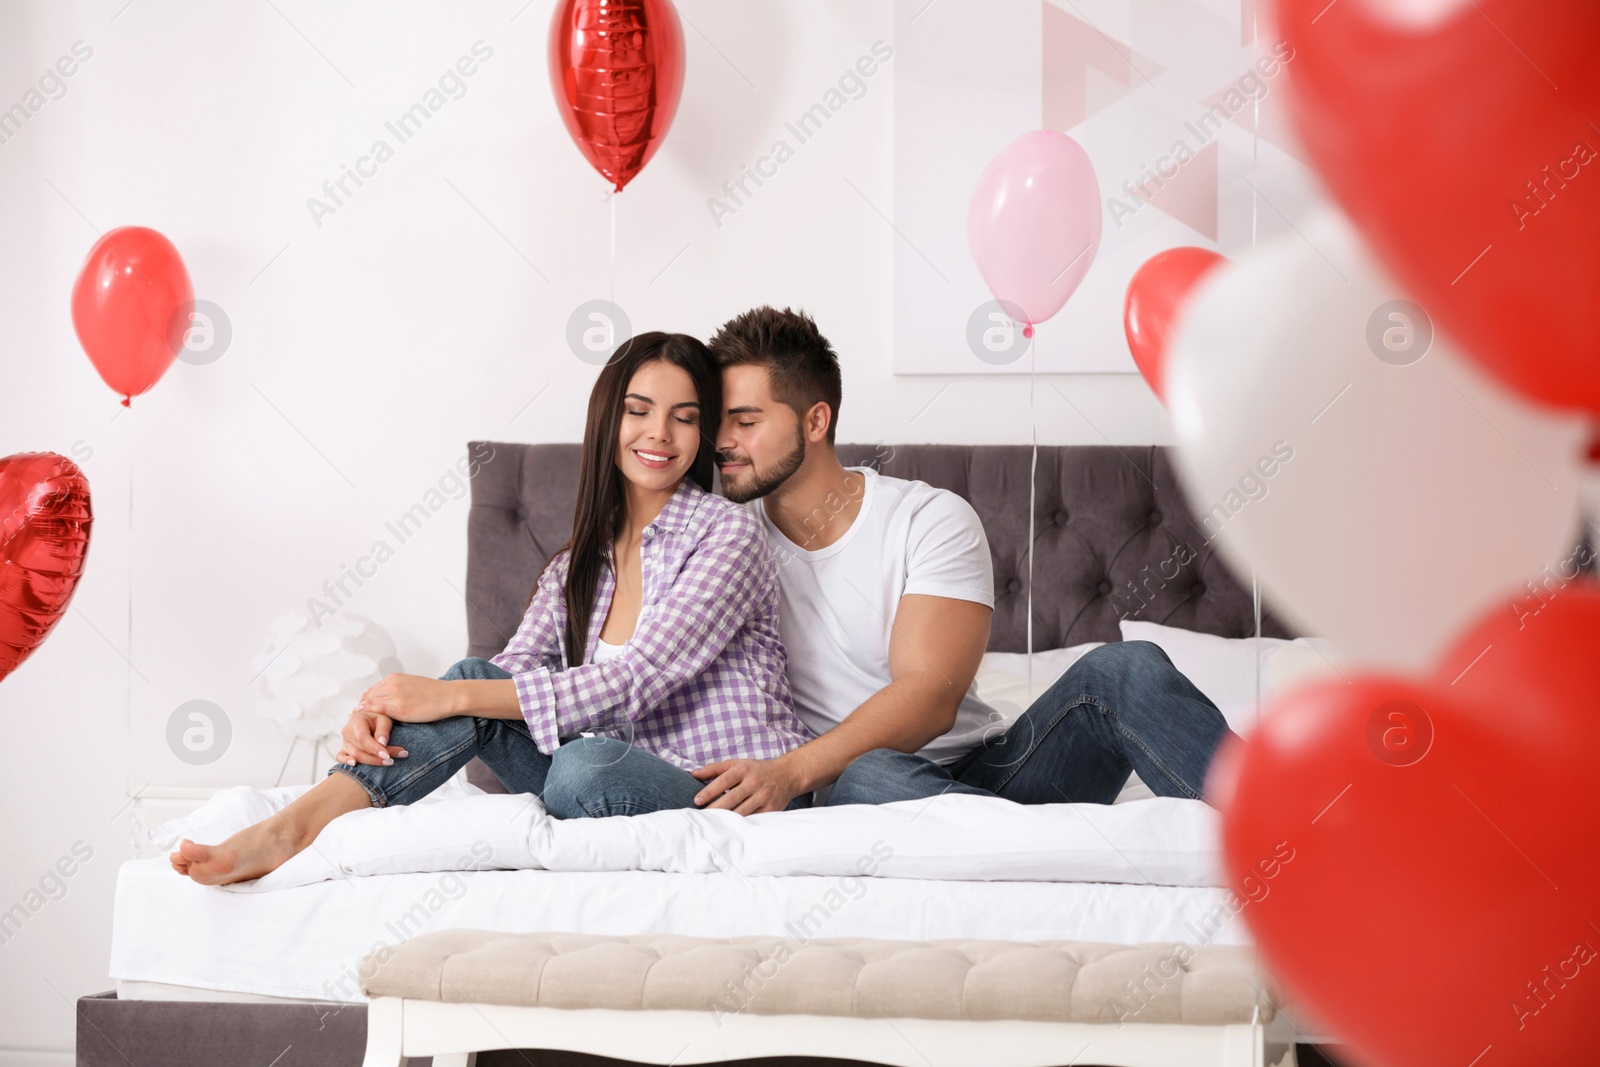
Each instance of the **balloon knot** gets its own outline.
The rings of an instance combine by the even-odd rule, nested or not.
[[[130,407],[131,397],[126,396],[121,400],[121,405],[125,407]]]
[[[1034,335],[1034,329],[1032,324],[1028,324],[1024,326],[1023,332],[1023,336],[1027,338],[1032,338]]]

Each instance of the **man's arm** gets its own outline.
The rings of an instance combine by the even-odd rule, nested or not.
[[[952,728],[961,702],[976,674],[988,642],[993,609],[974,601],[910,593],[900,598],[889,644],[890,684],[865,701],[836,726],[796,750],[770,761],[737,760],[712,764],[695,773],[697,777],[712,779],[695,800],[714,808],[731,808],[746,814],[785,808],[793,797],[831,784],[856,757],[879,747],[914,753]]]

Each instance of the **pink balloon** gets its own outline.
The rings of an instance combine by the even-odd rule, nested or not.
[[[1031,337],[1031,326],[1055,315],[1078,287],[1093,262],[1101,238],[1101,214],[1098,182],[1088,155],[1077,142],[1057,131],[1042,130],[1026,133],[1012,141],[986,168],[974,192],[968,215],[968,242],[982,277],[997,300],[1020,311]]]

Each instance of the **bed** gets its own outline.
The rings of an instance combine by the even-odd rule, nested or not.
[[[351,858],[332,844],[313,860],[328,869],[271,892],[228,892],[196,886],[172,874],[162,858],[131,861],[119,872],[111,965],[117,993],[83,1000],[84,1018],[95,1020],[79,1046],[79,1063],[121,1062],[113,1035],[131,1033],[134,1018],[201,1042],[210,1063],[233,1057],[221,1019],[237,1018],[254,1055],[278,1041],[284,1067],[296,1062],[361,1062],[359,1038],[329,1051],[328,1034],[361,1025],[358,961],[375,948],[426,932],[464,927],[506,932],[653,933],[697,936],[780,935],[841,890],[842,873],[814,856],[795,865],[751,864],[748,844],[730,837],[653,860],[606,859],[595,869],[541,853],[514,870],[483,862],[468,881],[439,862]],[[997,603],[980,691],[1023,701],[1058,675],[1061,665],[1098,642],[1120,640],[1129,621],[1176,628],[1212,638],[1243,639],[1258,632],[1252,592],[1227,571],[1181,494],[1168,452],[1160,447],[1072,446],[1040,449],[1035,472],[1030,448],[1015,446],[845,446],[842,459],[952,490],[970,501],[985,524],[994,561]],[[1189,813],[1165,820],[1180,831],[1142,853],[1136,817],[1109,811],[1076,834],[1088,856],[1098,834],[1110,845],[1069,881],[1044,868],[987,857],[988,867],[948,869],[905,864],[865,881],[870,889],[825,914],[828,937],[1247,944],[1249,939],[1216,872],[1213,814],[1194,801],[1148,800],[1134,782],[1113,809],[1179,804]],[[491,456],[473,475],[465,593],[470,655],[492,657],[514,632],[537,570],[565,538],[574,501],[578,446],[474,442],[472,455]],[[456,789],[474,805],[514,804],[484,767],[472,766]],[[1032,645],[1040,651],[1027,689],[1029,483],[1034,511]],[[1263,606],[1258,633],[1284,643],[1297,635]],[[1064,840],[1085,816],[1061,804],[1056,827]],[[505,840],[539,836],[516,825],[516,809],[506,806]],[[259,794],[240,803],[279,804],[288,797]],[[927,825],[968,816],[939,809]]]

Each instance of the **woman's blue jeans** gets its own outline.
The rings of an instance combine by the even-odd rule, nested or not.
[[[625,741],[607,737],[566,738],[553,756],[538,750],[524,720],[461,716],[425,723],[394,723],[388,741],[409,753],[389,766],[336,764],[328,773],[343,772],[364,787],[376,807],[415,802],[438,788],[475,756],[481,758],[510,792],[540,795],[547,811],[556,818],[632,815],[668,809],[694,807],[694,797],[705,784],[683,769]],[[441,677],[445,680],[511,678],[509,673],[483,658],[467,658],[456,663]]]

